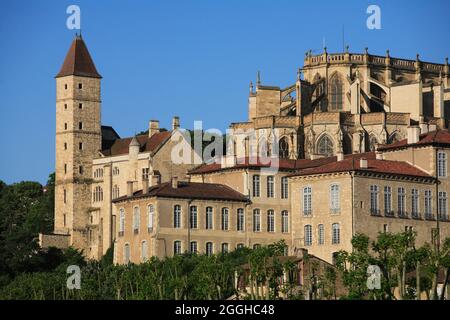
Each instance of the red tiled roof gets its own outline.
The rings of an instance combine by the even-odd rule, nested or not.
[[[378,148],[379,151],[390,150],[400,148],[419,146],[436,145],[446,145],[450,146],[450,134],[448,130],[437,130],[435,131],[429,132],[425,134],[420,135],[418,142],[413,144],[408,144],[407,139],[402,140],[388,145],[383,145]]]
[[[298,173],[291,175],[292,176],[300,176],[320,174],[355,171],[362,172],[368,172],[390,174],[405,176],[412,176],[430,178],[434,178],[427,173],[406,162],[401,161],[379,160],[372,158],[367,158],[367,168],[361,168],[360,163],[361,155],[352,155],[341,161],[337,161],[314,168],[309,168],[302,170]],[[371,155],[375,153],[368,153],[365,155]]]
[[[270,167],[270,163],[267,164],[270,159],[252,159],[247,157],[245,158],[237,159],[237,163],[235,166],[222,168],[220,163],[204,164],[199,166],[188,172],[188,174],[196,174],[211,173],[220,171],[242,169],[257,169]],[[282,171],[295,171],[307,168],[317,167],[326,164],[334,162],[337,160],[337,156],[322,158],[312,160],[308,159],[300,159],[296,160],[290,159],[279,159],[278,169]],[[375,154],[373,153],[368,153],[352,155],[356,157],[364,157],[375,158]],[[344,157],[348,157],[351,155],[347,155]],[[271,163],[275,165],[275,162]]]
[[[161,145],[171,137],[171,131],[164,131],[152,135],[149,139],[148,134],[135,136],[140,144],[140,152],[149,152],[154,151]],[[128,138],[117,139],[112,143],[111,147],[101,151],[106,156],[113,156],[125,154],[128,154],[129,150],[129,145],[133,138],[134,137],[126,137]]]
[[[88,77],[101,78],[101,75],[97,71],[93,61],[85,44],[81,36],[76,36],[72,43],[70,48],[66,56],[63,64],[59,72],[55,77],[61,77],[71,75],[81,76]]]
[[[151,197],[179,198],[186,199],[211,200],[236,201],[237,202],[246,202],[249,200],[244,195],[225,185],[220,184],[208,183],[184,182],[178,182],[178,188],[173,188],[171,182],[167,182],[153,187],[150,187],[147,193],[143,194],[142,190],[135,192],[132,197],[123,196],[114,200],[114,202],[119,202],[124,200]]]

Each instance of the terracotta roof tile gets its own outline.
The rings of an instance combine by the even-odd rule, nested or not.
[[[435,145],[446,145],[450,146],[450,134],[448,130],[437,130],[435,131],[429,132],[425,134],[421,134],[417,143],[412,144],[408,144],[407,139],[402,140],[388,145],[383,145],[378,148],[380,151],[397,149],[400,148],[420,146]]]
[[[225,185],[220,184],[188,182],[178,182],[178,188],[173,188],[171,182],[167,182],[153,187],[150,187],[148,193],[143,194],[141,189],[134,193],[132,197],[123,196],[114,200],[114,202],[118,202],[130,199],[134,199],[150,197],[180,198],[185,199],[212,200],[217,200],[241,202],[246,202],[248,201],[247,197],[240,193]]]
[[[188,174],[196,174],[211,173],[221,171],[241,169],[257,169],[266,168],[270,166],[266,160],[260,158],[252,160],[249,157],[245,158],[237,159],[237,163],[235,166],[222,168],[220,163],[204,164],[199,166],[188,172]],[[296,160],[290,159],[279,159],[279,170],[284,171],[295,171],[306,168],[317,167],[326,164],[334,162],[338,159],[335,155],[334,157],[329,157],[311,160],[307,159],[300,159]],[[375,158],[375,153],[365,153],[363,154],[353,155],[359,157],[365,156],[371,158]],[[347,155],[346,158],[351,155]]]
[[[90,55],[86,45],[81,36],[76,36],[72,43],[70,48],[66,56],[63,64],[59,72],[55,77],[61,77],[70,75],[83,76],[88,77],[101,78],[101,75],[97,71],[93,61]]]
[[[171,137],[171,131],[164,131],[152,135],[149,139],[148,134],[135,136],[140,145],[140,152],[150,152],[154,151]],[[119,155],[128,154],[129,150],[129,146],[134,137],[126,137],[128,138],[116,139],[108,149],[102,150],[102,153],[106,156],[115,156]]]
[[[360,163],[361,155],[352,155],[341,161],[337,161],[314,168],[308,168],[301,170],[297,173],[290,176],[300,176],[320,174],[355,171],[362,172],[368,172],[390,174],[405,176],[412,176],[430,178],[434,178],[427,173],[406,162],[400,161],[382,160],[378,160],[374,158],[367,158],[367,168],[361,168]],[[370,155],[375,153],[368,153],[365,155]]]

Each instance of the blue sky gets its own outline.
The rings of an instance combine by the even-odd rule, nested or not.
[[[442,63],[450,53],[450,21],[448,17],[450,6],[449,1],[265,1],[212,0],[158,1],[10,1],[2,1],[0,13],[0,131],[0,179],[8,183],[29,180],[44,182],[54,169],[55,97],[55,77],[73,38],[75,31],[66,29],[66,8],[72,4],[80,5],[82,33],[97,67],[102,76],[102,123],[113,126],[121,136],[128,136],[147,128],[149,119],[159,119],[162,127],[169,127],[173,115],[180,115],[182,127],[192,128],[194,120],[203,120],[205,128],[226,129],[231,121],[246,121],[248,85],[260,69],[263,84],[285,86],[295,81],[297,67],[302,66],[304,54],[308,49],[321,53],[324,39],[329,52],[342,51],[342,25],[345,25],[345,41],[353,52],[362,52],[367,45],[370,53],[383,55],[389,47],[392,56],[414,59],[419,52],[422,60]],[[366,26],[366,9],[371,3],[381,7],[381,30],[369,30]]]

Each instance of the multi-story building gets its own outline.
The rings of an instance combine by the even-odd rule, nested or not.
[[[162,257],[185,251],[210,253],[231,250],[240,245],[251,247],[285,240],[288,254],[293,254],[305,246],[313,254],[331,263],[333,251],[349,248],[351,238],[357,231],[375,237],[378,231],[397,231],[412,227],[418,232],[419,242],[429,240],[430,230],[439,224],[443,235],[449,235],[447,206],[448,196],[447,163],[450,141],[447,129],[450,115],[449,61],[442,64],[392,58],[388,54],[384,57],[349,53],[312,55],[308,53],[294,85],[284,89],[262,85],[259,73],[256,88],[250,87],[248,122],[232,123],[226,155],[198,166],[198,156],[186,140],[174,139],[176,133],[182,132],[178,117],[173,118],[171,130],[161,129],[157,120],[150,120],[148,131],[133,137],[121,138],[112,127],[101,125],[101,78],[80,35],[74,39],[56,80],[56,162],[55,229],[53,235],[41,235],[41,246],[72,246],[83,250],[87,257],[97,259],[114,245],[116,263],[141,261],[152,255]],[[186,161],[179,163],[173,159],[173,151],[183,142],[189,154]]]

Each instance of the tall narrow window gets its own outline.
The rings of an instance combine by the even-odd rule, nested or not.
[[[79,142],[79,150],[83,150],[83,143],[81,142]]]
[[[284,137],[279,140],[279,157],[282,158],[289,158],[289,146],[288,137]]]
[[[229,230],[229,209],[227,208],[222,208],[222,216],[221,218],[222,222],[221,224],[222,230]]]
[[[260,209],[254,209],[253,212],[253,231],[256,232],[260,232],[261,230]]]
[[[253,178],[253,197],[260,197],[260,176],[258,175],[254,175]]]
[[[64,150],[67,150],[67,143],[64,143]]]
[[[82,83],[78,83],[78,89],[82,89]]]
[[[190,246],[190,253],[195,254],[198,252],[197,247],[198,249],[197,245],[197,242],[195,241],[191,241]]]
[[[281,216],[282,222],[281,220],[282,233],[288,233],[289,231],[289,218],[288,211],[285,210],[281,212]]]
[[[149,168],[142,168],[142,180],[148,180],[149,176]]]
[[[141,248],[141,260],[142,262],[146,262],[148,258],[148,248],[147,241],[143,240],[145,241],[142,241]]]
[[[281,198],[283,199],[287,199],[288,197],[288,178],[286,177],[282,177],[281,180]]]
[[[303,190],[303,214],[308,216],[312,214],[312,188],[310,187],[304,187]]]
[[[403,217],[406,216],[405,203],[406,195],[405,190],[403,187],[399,187],[398,190],[398,199],[397,203],[398,207],[398,215],[399,217]]]
[[[222,243],[222,253],[228,253],[229,249],[229,247],[228,243]]]
[[[67,201],[67,192],[65,188],[63,191],[63,202],[66,203]]]
[[[211,256],[213,253],[213,243],[211,242],[207,242],[206,244],[206,248],[205,252],[207,256]]]
[[[181,242],[182,241],[176,240],[178,241],[174,241],[174,250],[173,248],[174,255],[180,255],[182,253]]]
[[[339,244],[340,242],[340,225],[338,223],[334,223],[333,225],[332,223],[332,244]]]
[[[237,231],[244,231],[244,225],[245,221],[244,210],[243,208],[238,208],[237,211]]]
[[[304,228],[304,245],[307,246],[311,246],[312,244],[312,226],[310,225],[305,225]]]
[[[268,176],[267,179],[267,197],[269,198],[273,198],[274,196],[274,176]]]
[[[193,229],[197,229],[198,225],[197,220],[198,222],[197,215],[197,206],[191,206],[190,209],[190,228]]]
[[[79,122],[79,130],[82,130],[83,128],[83,122]]]
[[[379,215],[380,211],[378,206],[379,192],[379,187],[376,185],[371,185],[370,188],[370,210],[372,215]]]
[[[139,207],[134,207],[133,214],[133,229],[135,234],[139,232],[140,224],[140,211]]]
[[[130,263],[130,246],[127,242],[124,247],[124,264],[126,264]]]
[[[114,185],[112,192],[112,198],[115,199],[119,197],[120,195],[120,190],[118,185]]]
[[[447,220],[448,216],[447,215],[447,192],[442,192],[441,190],[438,194],[438,206],[439,204],[438,210],[438,214],[439,220]]]
[[[415,188],[411,190],[411,216],[414,218],[419,218],[419,193],[418,189],[415,189]]]
[[[325,234],[324,230],[324,226],[323,224],[319,224],[318,227],[318,243],[319,245],[323,245],[325,240],[324,241]]]
[[[331,77],[330,82],[330,109],[334,111],[341,110],[343,109],[343,82],[341,77],[340,74],[336,73]]]
[[[147,208],[148,212],[147,225],[149,233],[150,232],[153,230],[154,218],[154,207],[151,203]]]
[[[335,184],[332,184],[330,187],[330,210],[332,214],[336,214],[340,212],[340,192],[339,185]]]
[[[392,215],[392,188],[389,186],[385,186],[384,189],[384,211],[385,215],[390,216]]]
[[[267,231],[270,232],[275,232],[275,215],[273,210],[268,210],[267,215]]]
[[[431,190],[426,190],[424,193],[424,211],[425,217],[426,219],[430,219],[433,217],[432,210],[432,194]]]
[[[67,174],[67,164],[64,164],[64,173]]]
[[[443,178],[447,177],[447,156],[445,152],[441,151],[439,152],[438,153],[438,176],[439,178]]]
[[[174,228],[181,228],[181,206],[179,205],[175,205],[174,208],[173,216]]]
[[[119,212],[119,236],[122,236],[124,234],[125,228],[125,213],[124,209],[120,209]]]
[[[205,228],[209,230],[212,230],[213,228],[213,208],[211,207],[206,207],[205,218]]]

